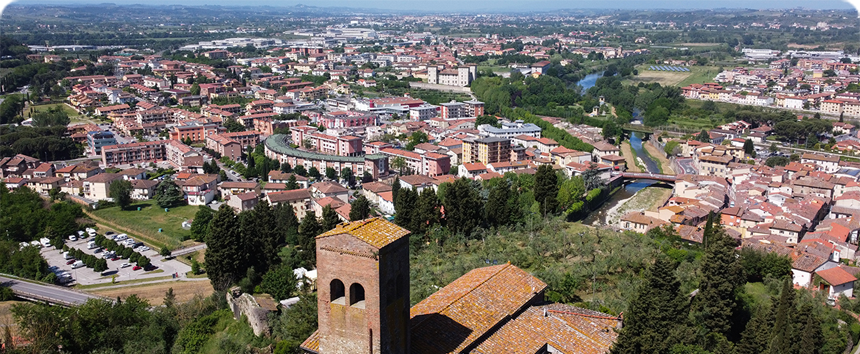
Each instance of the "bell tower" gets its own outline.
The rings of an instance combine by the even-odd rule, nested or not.
[[[315,335],[319,337],[317,353],[324,354],[343,353],[402,354],[408,353],[409,341],[408,325],[410,316],[408,231],[381,218],[373,218],[339,225],[334,229],[317,236],[316,245],[318,277],[317,281],[319,330]]]

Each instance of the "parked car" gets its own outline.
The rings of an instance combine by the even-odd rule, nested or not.
[[[150,264],[145,267],[144,266],[144,271],[152,271],[158,269],[158,267],[151,264]]]
[[[85,266],[84,262],[79,260],[73,263],[72,267],[74,269],[80,268]]]
[[[148,251],[151,249],[147,246],[144,246],[140,247],[140,248],[139,252],[143,252]]]
[[[77,237],[75,235],[71,235],[68,237],[69,241],[77,241]]]
[[[136,271],[142,269],[142,267],[136,265],[133,267],[133,271]]]
[[[122,263],[120,266],[120,268],[125,268],[131,266],[129,263]]]
[[[76,260],[75,259],[72,259],[68,260],[66,264],[69,265],[70,265],[76,262]]]
[[[110,259],[112,261],[116,261],[120,259],[120,258],[115,256]]]

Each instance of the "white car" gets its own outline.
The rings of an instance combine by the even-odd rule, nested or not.
[[[124,268],[129,267],[132,265],[129,263],[122,263],[120,266],[120,268]]]
[[[70,235],[68,239],[70,240],[68,241],[77,241],[77,237],[74,235]]]
[[[141,248],[140,246],[139,252],[143,252],[148,251],[151,249],[147,246],[142,246]]]

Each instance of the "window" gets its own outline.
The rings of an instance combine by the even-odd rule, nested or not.
[[[330,294],[331,298],[330,299],[331,303],[342,304],[340,305],[345,305],[345,288],[344,283],[337,279],[333,279],[330,284]]]
[[[350,305],[355,307],[364,308],[365,304],[365,292],[363,286],[357,283],[353,283],[350,287],[350,298],[349,296]]]

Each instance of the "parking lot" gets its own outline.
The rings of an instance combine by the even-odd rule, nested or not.
[[[99,272],[95,272],[92,268],[84,267],[74,269],[63,256],[63,251],[52,247],[43,247],[40,252],[55,272],[65,271],[71,274],[73,281],[69,285],[76,284],[87,285],[111,283],[114,275],[116,275],[116,281],[120,282],[132,280],[142,280],[167,276],[177,273],[179,277],[185,277],[185,273],[191,270],[189,266],[174,259],[166,260],[154,250],[139,252],[151,260],[151,264],[158,268],[151,271],[133,270],[135,263],[127,267],[121,268],[122,263],[130,263],[127,259],[119,259],[115,261],[107,260],[108,269],[104,276]],[[74,241],[65,240],[66,244],[69,248],[81,249],[84,253],[94,255],[98,258],[102,257],[102,252],[94,253],[95,249],[87,249],[88,243],[94,239],[91,237]]]

